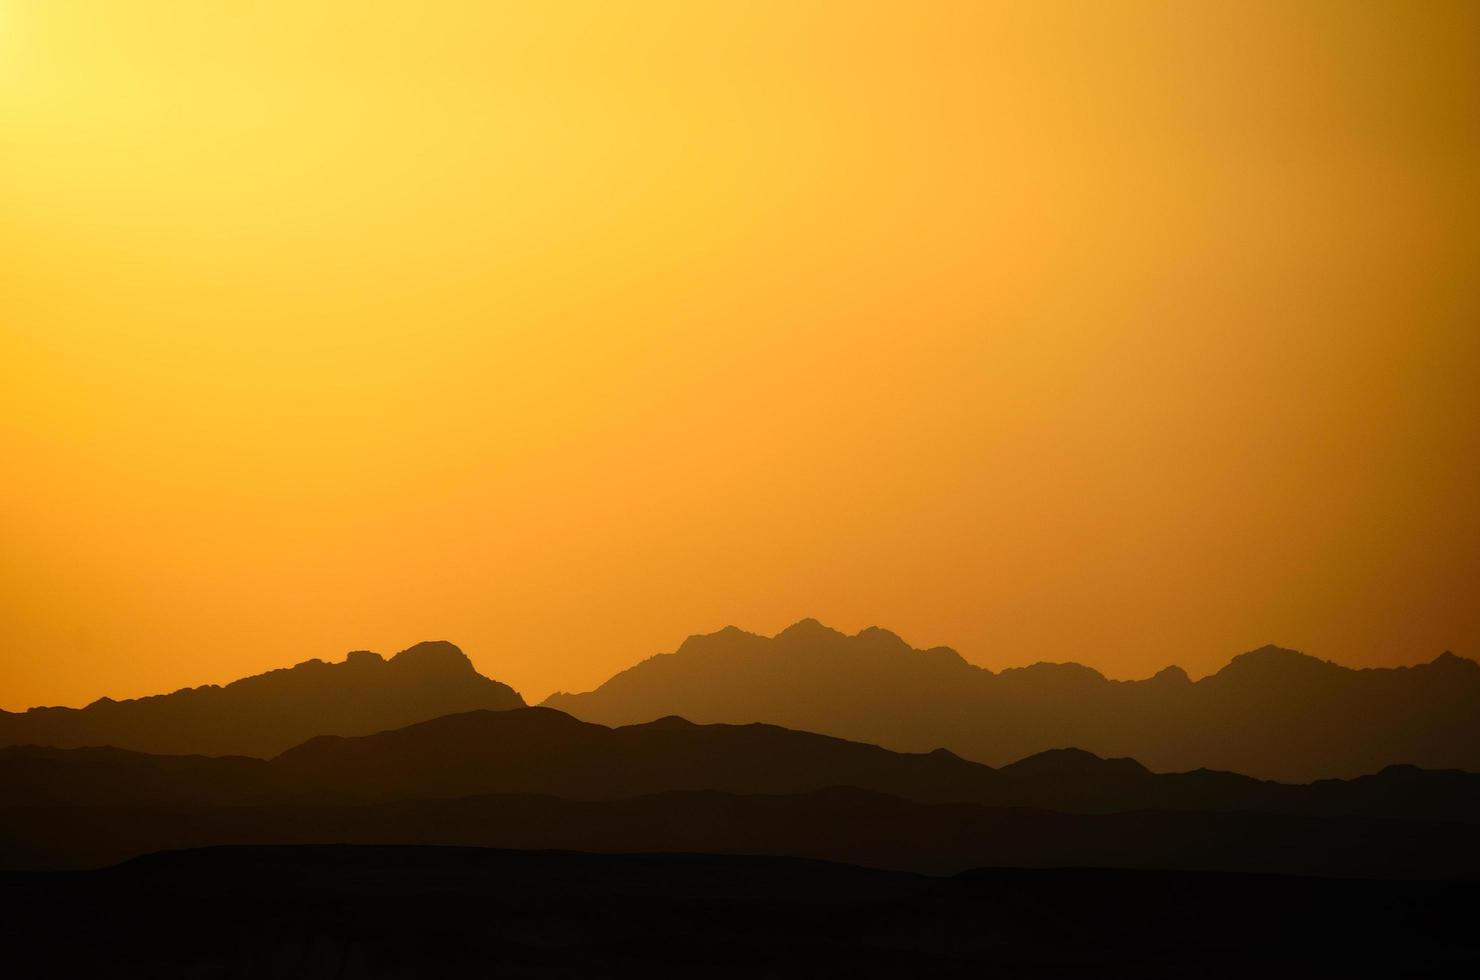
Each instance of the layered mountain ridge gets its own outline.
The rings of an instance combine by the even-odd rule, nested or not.
[[[480,675],[463,652],[449,641],[421,642],[388,658],[370,651],[353,651],[337,664],[314,659],[225,684],[185,688],[172,693],[119,701],[104,697],[83,708],[42,707],[14,713],[0,711],[0,745],[111,746],[143,752],[170,754],[273,756],[318,734],[358,735],[398,727],[444,715],[478,709],[505,710],[524,706],[524,699],[509,686]]]
[[[941,750],[915,755],[762,724],[697,726],[673,717],[617,730],[579,721],[549,708],[455,714],[367,737],[318,736],[270,760],[241,757],[157,756],[110,748],[0,748],[0,870],[98,867],[161,849],[226,844],[431,844],[653,853],[718,853],[804,857],[939,874],[986,866],[1172,868],[1412,878],[1465,877],[1480,873],[1474,830],[1480,822],[1480,774],[1396,767],[1356,780],[1289,786],[1216,771],[1156,775],[1130,759],[1104,760],[1078,750],[1055,750],[995,770]]]
[[[553,694],[543,704],[584,720],[619,727],[675,716],[700,724],[766,723],[920,754],[943,748],[960,757],[998,767],[1050,750],[1074,747],[1104,758],[1130,758],[1158,773],[1210,769],[1293,782],[1356,777],[1397,765],[1480,771],[1480,665],[1447,652],[1424,665],[1356,670],[1272,645],[1238,655],[1218,672],[1194,681],[1180,667],[1168,667],[1142,681],[1115,681],[1084,665],[1041,663],[994,672],[971,664],[949,647],[916,650],[889,630],[873,627],[849,636],[807,619],[770,638],[732,628],[688,638],[676,652],[649,657],[586,694]],[[104,698],[84,708],[43,708],[0,714],[0,745],[110,746],[160,754],[273,756],[318,735],[363,736],[461,712],[522,708],[524,701],[512,688],[481,675],[457,646],[441,641],[418,644],[390,658],[357,650],[337,664],[314,660],[232,682],[125,701]]]
[[[1195,681],[1175,665],[1141,681],[1116,681],[1080,664],[1041,663],[995,672],[970,664],[949,647],[916,650],[891,631],[873,627],[850,637],[808,618],[769,638],[734,628],[688,638],[674,653],[657,655],[619,673],[590,693],[553,695],[543,703],[587,720],[622,726],[674,713],[700,723],[766,722],[915,752],[944,747],[976,761],[998,766],[1051,748],[1075,746],[1102,756],[1129,756],[1160,772],[1208,768],[1292,781],[1363,775],[1396,764],[1480,770],[1480,664],[1448,653],[1413,667],[1353,669],[1271,645],[1236,656],[1220,671]]]
[[[245,757],[162,756],[111,748],[12,747],[0,749],[0,783],[8,786],[13,806],[102,806],[319,804],[417,799],[454,799],[497,794],[538,794],[580,801],[614,800],[674,792],[716,792],[740,795],[792,795],[843,787],[930,804],[964,804],[1088,813],[1190,810],[1480,822],[1480,774],[1397,766],[1356,779],[1288,785],[1225,772],[1154,773],[1130,758],[1104,759],[1079,749],[1049,750],[997,769],[946,752],[898,753],[877,746],[767,725],[698,725],[673,717],[617,729],[581,721],[548,707],[459,713],[367,736],[317,736],[268,760]]]

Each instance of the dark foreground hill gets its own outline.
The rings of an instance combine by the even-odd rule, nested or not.
[[[807,619],[770,639],[730,628],[714,634],[691,637],[674,653],[655,656],[615,676],[591,693],[554,695],[544,703],[583,719],[611,725],[634,724],[674,713],[699,723],[760,721],[917,752],[945,747],[967,758],[998,765],[1049,749],[1076,746],[1102,756],[1135,758],[1157,772],[1208,768],[1292,781],[1355,776],[1403,762],[1424,767],[1480,770],[1480,664],[1446,653],[1429,663],[1407,668],[1354,670],[1274,646],[1240,655],[1219,672],[1194,682],[1177,666],[1142,681],[1113,681],[1080,664],[1039,664],[995,673],[970,664],[946,647],[918,651],[887,630],[872,628],[850,637]]]
[[[926,804],[850,788],[786,795],[741,795],[693,791],[600,801],[572,801],[548,796],[512,795],[352,804],[290,804],[226,807],[0,807],[0,870],[53,870],[97,868],[158,850],[232,844],[411,844],[578,850],[611,853],[680,852],[791,856],[934,874],[950,874],[978,867],[1092,867],[1252,872],[1378,878],[1439,879],[1462,877],[1480,879],[1480,837],[1471,823],[1245,812],[1155,811],[1090,814],[958,804]]]
[[[365,737],[316,737],[272,759],[155,756],[108,748],[70,749],[15,747],[0,750],[0,807],[51,805],[106,806],[182,805],[215,806],[453,798],[489,794],[544,794],[577,800],[615,799],[675,791],[716,791],[740,795],[803,793],[842,785],[926,803],[959,803],[1083,812],[1147,810],[1259,811],[1320,816],[1357,816],[1480,822],[1480,774],[1395,767],[1351,781],[1329,780],[1308,785],[1280,784],[1212,771],[1156,775],[1130,759],[1103,759],[1075,749],[1045,752],[997,770],[942,751],[907,755],[860,743],[765,725],[694,725],[676,717],[617,729],[585,723],[547,707],[457,714]]]
[[[183,689],[170,694],[120,701],[104,698],[84,708],[43,707],[17,713],[0,711],[0,745],[114,746],[148,753],[271,756],[318,734],[358,735],[393,728],[451,713],[479,709],[504,710],[525,705],[513,688],[480,675],[460,649],[447,642],[424,642],[386,659],[370,651],[351,652],[341,664],[312,660],[226,684]]]
[[[1480,967],[1473,883],[1365,882],[1170,872],[981,870],[943,879],[806,861],[686,855],[601,855],[434,848],[232,848],[159,854],[107,870],[80,874],[0,875],[0,942],[9,969],[28,976],[400,977],[658,975],[747,976],[911,976],[965,973],[1022,977],[1182,976],[1462,976]]]

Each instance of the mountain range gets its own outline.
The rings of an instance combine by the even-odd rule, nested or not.
[[[0,780],[12,802],[27,805],[140,806],[184,804],[201,806],[366,802],[405,799],[447,799],[496,794],[540,794],[571,800],[613,800],[660,793],[706,791],[745,795],[786,795],[846,787],[924,803],[957,803],[1091,813],[1161,810],[1238,811],[1480,822],[1480,774],[1396,766],[1356,779],[1287,784],[1209,770],[1156,774],[1130,759],[1103,759],[1081,750],[1050,750],[995,770],[942,750],[918,754],[894,752],[872,745],[767,725],[697,725],[676,717],[616,729],[577,720],[551,708],[465,712],[363,737],[317,736],[269,760],[246,757],[163,756],[110,748],[0,747]]]
[[[675,715],[696,723],[768,723],[918,753],[942,749],[998,768],[1049,750],[1075,748],[1106,758],[1132,758],[1157,773],[1209,769],[1295,782],[1375,774],[1392,765],[1480,771],[1480,664],[1448,653],[1418,666],[1355,670],[1278,647],[1266,647],[1237,656],[1224,668],[1195,682],[1174,666],[1141,681],[1116,681],[1080,664],[1040,664],[994,672],[970,664],[949,648],[915,649],[889,631],[872,627],[851,637],[807,619],[769,638],[732,628],[687,639],[676,652],[649,658],[584,694],[554,694],[543,705],[604,726],[629,726]],[[119,702],[105,697],[82,709],[47,707],[0,713],[0,745],[109,746],[157,754],[272,757],[317,735],[362,736],[456,713],[520,708],[525,702],[512,688],[480,674],[452,643],[425,641],[389,658],[358,650],[337,664],[314,660],[236,681]]]
[[[351,651],[342,663],[329,663],[316,659],[220,685],[205,685],[156,696],[117,701],[105,697],[83,708],[40,707],[16,713],[0,711],[0,745],[109,746],[153,753],[180,754],[273,756],[318,734],[358,735],[394,728],[448,714],[478,709],[503,710],[525,706],[522,697],[510,687],[479,674],[462,651],[449,642],[422,642],[387,659],[372,651]]]
[[[12,747],[0,750],[0,869],[91,867],[162,849],[223,844],[382,843],[790,855],[941,874],[984,866],[1094,866],[1422,877],[1480,874],[1475,828],[1480,821],[1480,774],[1394,767],[1361,779],[1288,786],[1228,773],[1155,774],[1129,759],[1104,760],[1080,751],[1050,751],[996,770],[940,750],[916,755],[762,724],[700,726],[675,718],[615,729],[582,722],[546,707],[463,713],[365,737],[318,736],[273,758],[158,756],[111,748]]]
[[[765,722],[919,753],[942,747],[970,759],[998,766],[1050,749],[1074,746],[1104,757],[1130,757],[1159,772],[1208,768],[1296,782],[1375,773],[1392,764],[1411,764],[1428,768],[1480,770],[1480,664],[1448,653],[1414,667],[1353,669],[1271,645],[1237,656],[1220,671],[1195,681],[1174,665],[1143,681],[1116,681],[1077,663],[1043,663],[995,672],[970,664],[948,647],[917,650],[886,629],[870,628],[850,637],[809,618],[769,638],[732,628],[687,639],[674,653],[652,656],[587,693],[553,695],[542,703],[588,721],[623,726],[673,714],[701,723]]]

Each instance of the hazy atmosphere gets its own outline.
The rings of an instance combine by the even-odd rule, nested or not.
[[[553,690],[586,691],[633,662],[730,623],[768,635],[807,615],[852,633],[874,623],[992,668],[1066,659],[1137,679],[1175,662],[1197,677],[1268,641],[1360,668],[1480,654],[1480,194],[1480,5],[1468,4],[604,4],[486,4],[0,2],[0,708],[157,693],[365,647],[391,653],[425,639],[453,639],[480,669],[537,702]]]

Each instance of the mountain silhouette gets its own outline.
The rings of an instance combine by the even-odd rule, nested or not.
[[[318,734],[361,735],[453,713],[477,709],[506,710],[524,706],[524,700],[510,687],[480,675],[460,649],[446,641],[422,642],[387,659],[371,651],[354,651],[340,664],[313,660],[225,684],[183,689],[170,694],[119,701],[103,698],[83,708],[43,707],[15,713],[0,711],[0,745],[111,746],[149,753],[272,756]]]
[[[1473,822],[1392,819],[1247,812],[1144,810],[1114,813],[1072,813],[970,804],[930,804],[848,788],[772,796],[686,790],[607,800],[570,800],[548,795],[508,794],[441,799],[209,806],[0,807],[0,871],[93,869],[159,850],[241,844],[391,844],[577,850],[595,853],[699,853],[797,857],[932,874],[950,874],[981,867],[1101,867],[1419,879],[1480,878],[1480,837]]]
[[[876,746],[766,725],[695,725],[676,717],[613,729],[540,707],[463,713],[362,737],[318,736],[269,760],[235,757],[168,757],[104,748],[11,747],[0,750],[0,783],[6,786],[10,806],[232,806],[265,803],[320,803],[455,798],[496,794],[543,794],[571,800],[610,800],[662,793],[707,791],[743,795],[786,795],[846,787],[924,803],[958,803],[1090,813],[1166,810],[1232,811],[1480,822],[1480,774],[1395,767],[1356,780],[1327,780],[1308,785],[1276,783],[1219,771],[1155,774],[1131,759],[1102,759],[1081,750],[1053,750],[996,770],[941,750],[918,754],[896,753]]]
[[[698,723],[764,722],[917,752],[943,746],[965,757],[998,766],[1052,748],[1075,746],[1105,757],[1132,757],[1156,771],[1229,770],[1265,778],[1298,781],[1369,774],[1398,763],[1430,768],[1480,770],[1480,664],[1448,653],[1415,667],[1352,669],[1271,645],[1240,655],[1218,672],[1194,682],[1177,666],[1140,681],[1114,681],[1081,664],[1039,664],[995,672],[969,664],[949,647],[916,650],[890,631],[872,627],[850,637],[809,618],[769,638],[732,628],[688,638],[675,653],[657,655],[617,674],[591,693],[553,695],[543,703],[589,721],[623,726],[675,713]]]
[[[455,714],[368,736],[317,736],[273,758],[150,755],[116,748],[7,747],[0,750],[0,870],[93,868],[162,849],[229,844],[433,844],[623,852],[688,852],[794,856],[929,873],[951,873],[982,866],[1166,868],[1425,878],[1480,875],[1480,774],[1395,767],[1359,779],[1285,785],[1212,770],[1158,775],[1130,759],[1102,759],[1081,750],[1051,750],[996,770],[941,750],[915,754],[767,725],[695,725],[675,717],[613,729],[540,707]]]

